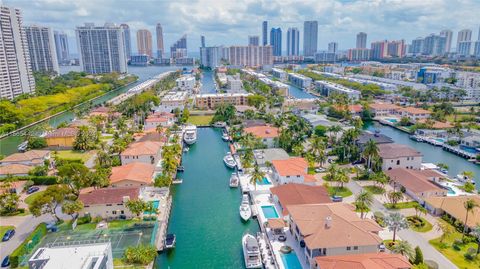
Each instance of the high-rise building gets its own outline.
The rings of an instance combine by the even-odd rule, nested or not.
[[[127,73],[127,60],[125,46],[124,30],[117,25],[108,23],[103,26],[96,26],[91,23],[87,23],[83,26],[76,27],[77,48],[78,48],[80,55],[80,63],[84,71],[91,74],[112,73],[110,72]]]
[[[332,42],[328,43],[328,52],[331,53],[337,53],[338,51],[338,43],[336,42]]]
[[[475,43],[474,47],[474,51],[473,55],[477,58],[480,58],[480,28],[479,26],[479,31],[477,41]]]
[[[472,33],[473,32],[469,29],[464,29],[460,31],[459,30],[457,37],[457,53],[459,53],[459,46],[460,42],[471,41]]]
[[[137,44],[138,54],[141,55],[148,55],[149,57],[153,57],[152,50],[152,35],[150,31],[146,29],[141,29],[137,31]]]
[[[251,46],[259,46],[259,36],[255,35],[253,36],[249,36],[248,39],[248,45]]]
[[[201,45],[202,49],[204,47],[206,47],[205,38],[206,37],[202,35],[201,38]]]
[[[157,23],[156,28],[156,34],[157,52],[157,58],[163,58],[164,50],[163,32],[163,28],[160,23]]]
[[[387,51],[388,43],[389,42],[386,40],[381,41],[371,42],[371,58],[375,60],[380,59],[387,57]]]
[[[281,28],[272,28],[270,32],[270,44],[273,48],[273,56],[281,56],[282,54],[282,33]]]
[[[367,34],[364,32],[359,32],[356,36],[356,48],[359,49],[364,49],[366,48],[367,40]]]
[[[457,48],[457,54],[461,56],[469,56],[471,55],[471,51],[472,43],[471,41],[462,41],[458,43]]]
[[[52,72],[59,73],[59,69],[57,57],[55,49],[55,44],[52,30],[47,27],[33,25],[24,27],[24,29],[27,40],[30,57],[31,67],[33,71],[48,72]]]
[[[318,22],[316,21],[305,21],[304,24],[304,33],[303,52],[304,56],[314,56],[317,51],[318,29]]]
[[[424,42],[424,38],[420,37],[417,38],[413,40],[412,39],[412,44],[411,44],[409,52],[414,55],[419,55],[423,53]]]
[[[22,26],[22,17],[19,9],[9,8],[4,6],[0,6],[0,98],[12,99],[22,94],[30,94],[35,92],[35,83],[32,72],[30,63],[30,59],[27,41],[24,30]]]
[[[287,55],[290,56],[298,56],[299,54],[299,32],[298,28],[294,27],[293,28],[289,28],[287,32]]]
[[[268,46],[235,46],[227,47],[224,51],[223,58],[228,61],[230,65],[237,66],[242,66],[255,67],[267,65],[273,65],[272,46],[266,45]]]
[[[188,54],[187,51],[187,37],[188,36],[184,35],[172,45],[170,49],[171,54],[171,58],[175,59],[180,58],[186,58]]]
[[[432,56],[441,56],[445,54],[446,50],[447,38],[444,36],[433,34],[432,34],[424,38],[422,50],[422,54]]]
[[[200,50],[200,62],[203,67],[215,68],[219,66],[220,66],[221,60],[223,57],[223,47],[201,47]]]
[[[348,52],[348,57],[349,61],[368,61],[370,58],[371,49],[361,48],[357,48],[355,49],[349,49]]]
[[[263,46],[266,46],[268,43],[268,23],[267,21],[263,21],[262,26],[262,42]]]
[[[69,51],[68,38],[66,34],[64,32],[54,31],[55,48],[58,62],[61,63],[67,62],[69,59]]]
[[[131,47],[131,38],[130,29],[128,25],[126,24],[121,24],[120,26],[124,33],[125,48],[127,60],[129,60],[130,59],[132,54]]]
[[[440,35],[441,37],[445,37],[445,52],[448,53],[449,53],[451,49],[451,45],[453,33],[451,30],[443,30],[440,33]]]
[[[405,56],[405,42],[402,38],[402,40],[390,41],[388,42],[387,49],[387,56],[390,57],[398,57],[400,58]]]

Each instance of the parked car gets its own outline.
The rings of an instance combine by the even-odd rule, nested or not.
[[[14,229],[10,229],[6,231],[2,239],[3,242],[7,241],[11,239],[15,233],[15,230]]]
[[[3,260],[1,264],[1,266],[2,268],[10,266],[10,263],[9,256],[6,256]]]
[[[285,235],[279,235],[277,239],[279,240],[277,241],[284,242],[285,242],[287,238],[286,237]]]
[[[334,195],[333,197],[332,195],[332,201],[335,202],[341,202],[343,201],[343,197],[341,196]]]
[[[326,171],[326,169],[324,168],[318,167],[320,168],[315,168],[315,172],[317,173],[321,173]]]
[[[39,189],[40,188],[36,186],[32,186],[31,188],[30,186],[26,192],[27,194],[31,194],[38,191]]]

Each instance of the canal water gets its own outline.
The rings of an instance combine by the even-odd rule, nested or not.
[[[427,143],[423,143],[415,141],[409,138],[409,134],[388,126],[382,125],[376,122],[371,123],[366,123],[364,128],[365,128],[371,131],[378,130],[383,134],[392,138],[397,143],[407,145],[419,151],[423,154],[423,162],[432,163],[436,164],[441,163],[447,164],[449,168],[448,171],[449,176],[454,177],[463,171],[472,171],[475,175],[477,189],[480,189],[480,166],[467,161],[467,160],[454,154],[444,150],[440,147],[437,147]]]
[[[148,67],[129,67],[129,73],[137,75],[139,78],[137,82],[133,83],[128,86],[119,88],[119,89],[112,91],[101,97],[92,101],[93,105],[97,105],[109,100],[118,95],[125,92],[129,89],[161,73],[172,70],[177,70],[184,67],[172,66],[150,66]],[[8,155],[17,152],[18,145],[23,142],[23,138],[20,136],[10,136],[0,140],[0,155]],[[50,126],[55,127],[64,122],[69,122],[73,120],[75,116],[72,111],[68,111],[52,118],[46,121]],[[70,67],[72,66],[61,66],[59,72],[63,74],[72,71],[81,71],[78,66]]]
[[[216,90],[214,78],[214,74],[213,72],[209,70],[204,70],[202,76],[201,80],[202,86],[200,92],[200,93],[204,94],[205,93],[216,93]]]
[[[257,220],[251,219],[246,223],[242,222],[239,215],[239,207],[241,200],[241,192],[239,188],[229,188],[229,178],[232,172],[223,164],[223,158],[228,150],[228,144],[221,140],[221,129],[205,128],[198,128],[197,141],[183,157],[183,164],[185,171],[177,176],[183,179],[183,183],[172,187],[173,202],[168,231],[176,235],[176,248],[160,254],[156,263],[158,268],[244,268],[243,254],[241,244],[242,235],[246,232],[255,233],[259,230]]]
[[[290,96],[299,99],[303,99],[316,98],[316,97],[305,91],[295,86],[288,84],[289,88],[289,92]]]

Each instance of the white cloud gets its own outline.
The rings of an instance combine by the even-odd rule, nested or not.
[[[297,27],[302,30],[304,20],[319,20],[319,49],[325,48],[328,42],[338,41],[342,50],[354,46],[356,33],[360,31],[368,32],[368,42],[381,39],[404,39],[408,41],[419,36],[424,36],[445,29],[451,29],[455,32],[466,27],[477,33],[479,25],[480,1],[476,0],[324,0],[181,0],[174,1],[166,0],[151,0],[4,0],[3,4],[22,9],[25,24],[33,23],[47,25],[57,30],[65,30],[71,37],[70,43],[74,45],[74,27],[87,22],[101,24],[105,22],[128,23],[132,30],[133,41],[136,29],[145,28],[150,29],[154,35],[155,24],[159,22],[163,25],[165,42],[167,46],[186,33],[188,37],[189,51],[198,51],[200,35],[206,35],[207,45],[217,45],[246,44],[248,35],[261,35],[261,24],[263,20],[269,20],[269,27],[281,27],[285,34],[288,27]],[[134,49],[136,44],[132,42]]]

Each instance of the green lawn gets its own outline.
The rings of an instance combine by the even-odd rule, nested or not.
[[[43,195],[45,191],[38,191],[34,193],[25,198],[25,203],[29,205],[31,205],[31,204],[36,198],[41,196]]]
[[[432,230],[433,227],[431,223],[426,220],[425,218],[419,217],[417,217],[421,220],[422,226],[418,221],[414,220],[417,218],[414,216],[408,216],[407,219],[409,223],[411,229],[417,232],[424,233],[429,231]],[[415,225],[416,222],[419,225]]]
[[[113,261],[114,268],[120,268],[137,269],[145,269],[145,266],[137,265],[132,265],[124,263],[122,258],[114,258]]]
[[[384,206],[388,209],[399,209],[414,208],[414,206],[418,204],[416,201],[411,201],[409,202],[401,202],[397,203],[395,207],[390,203],[385,203]]]
[[[71,150],[64,150],[60,151],[57,151],[57,156],[62,159],[81,159],[83,163],[84,163],[90,159],[92,157],[93,153],[92,151],[88,151],[84,152]]]
[[[212,120],[213,116],[214,115],[199,115],[197,116],[190,116],[187,122],[194,125],[210,125],[210,121]]]
[[[108,228],[111,229],[123,229],[133,225],[136,223],[139,223],[143,221],[136,219],[131,219],[129,220],[114,220],[110,222],[108,222]]]
[[[340,187],[332,186],[328,186],[327,188],[329,195],[333,196],[334,195],[340,196],[346,198],[344,197],[348,197],[352,195],[352,192],[346,187]]]
[[[10,229],[14,229],[14,226],[0,226],[0,237],[3,237],[6,231]]]
[[[473,242],[472,243],[464,244],[460,245],[458,250],[454,249],[452,245],[455,240],[461,240],[462,234],[455,230],[455,232],[450,234],[444,239],[443,243],[439,241],[442,238],[438,238],[430,240],[429,243],[434,247],[457,266],[463,269],[476,269],[480,268],[480,257],[477,257],[472,261],[467,260],[464,255],[469,248],[477,249],[477,244]],[[438,220],[445,223],[447,223],[442,220]]]
[[[385,193],[385,189],[378,186],[372,185],[367,186],[363,187],[366,191],[371,192],[373,194],[381,194]]]

